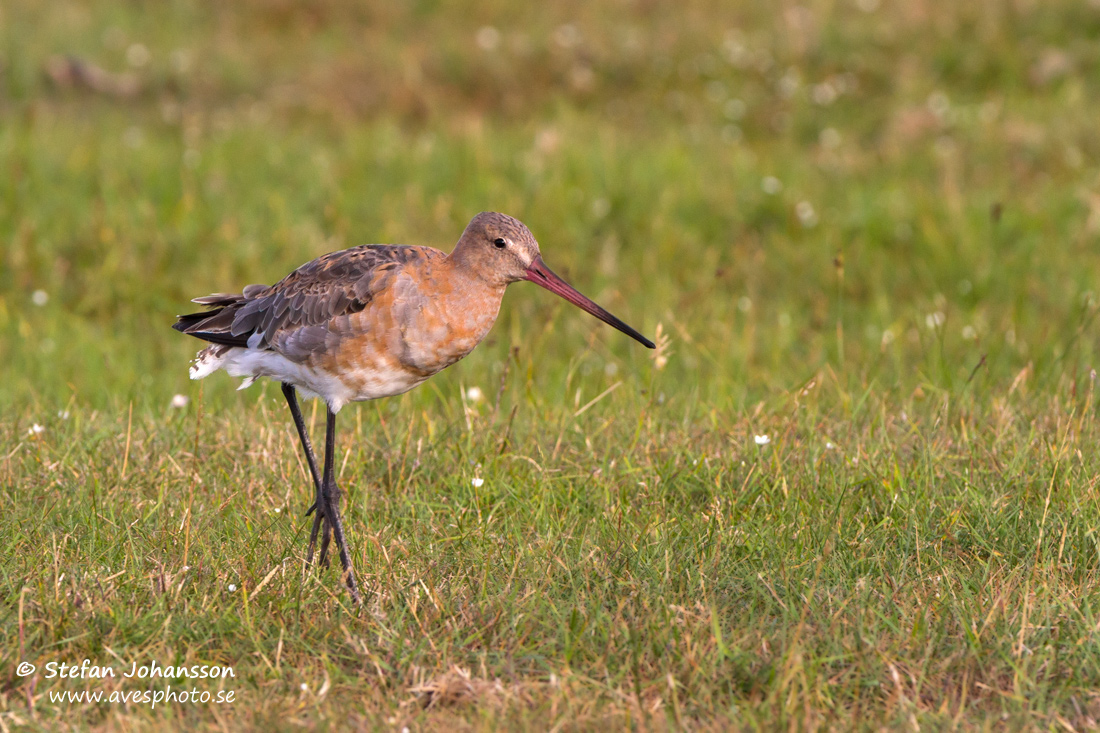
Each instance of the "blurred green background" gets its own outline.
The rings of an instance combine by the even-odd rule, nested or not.
[[[233,3],[9,1],[0,4],[0,537],[1,723],[128,727],[600,728],[1090,728],[1100,716],[1100,554],[1095,380],[1100,229],[1100,4],[1093,0],[907,0],[503,2],[241,0]],[[224,374],[190,384],[186,366],[200,344],[169,329],[191,297],[274,280],[324,252],[375,241],[451,247],[471,216],[499,209],[529,224],[550,267],[663,346],[656,355],[533,286],[511,287],[494,332],[469,358],[408,395],[342,412],[339,463],[350,538],[368,602],[362,614],[348,608],[333,573],[302,573],[307,478],[277,389],[259,385],[241,394]],[[235,664],[246,706],[150,709],[49,706],[40,685],[8,674],[17,659],[103,657],[105,648],[130,658]]]
[[[892,3],[564,2],[551,5],[254,1],[228,4],[16,2],[0,7],[0,242],[0,359],[6,365],[0,400],[25,408],[65,403],[162,405],[187,388],[184,366],[194,346],[166,328],[193,296],[271,281],[325,251],[368,242],[419,243],[448,249],[473,213],[503,209],[530,224],[551,263],[624,318],[651,332],[658,321],[678,344],[668,372],[713,404],[744,404],[806,379],[823,366],[890,384],[919,378],[955,389],[986,355],[979,379],[1008,376],[1031,362],[1040,374],[1063,370],[1067,348],[1087,361],[1095,338],[1079,338],[1095,286],[1100,203],[1096,125],[1100,10],[1086,2]],[[561,308],[541,293],[511,293],[492,344],[473,357],[483,368],[515,344],[525,352],[570,354],[594,327],[584,316],[554,316],[565,335],[539,341],[540,322]],[[590,345],[618,358],[639,359],[623,340],[601,332]]]

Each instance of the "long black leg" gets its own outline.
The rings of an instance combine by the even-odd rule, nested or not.
[[[303,447],[315,490],[315,503],[307,512],[307,516],[312,512],[317,510],[314,516],[307,556],[307,565],[312,563],[315,545],[319,531],[326,515],[325,511],[317,509],[324,505],[325,498],[322,489],[321,477],[319,473],[313,448],[300,411],[294,386],[284,382],[282,386],[282,391],[290,410]],[[325,548],[328,542],[322,542],[322,566],[325,561]]]
[[[323,530],[321,540],[319,558],[318,563],[326,569],[329,565],[328,553],[332,536],[332,525],[328,520],[326,515],[325,521],[321,525]],[[326,499],[326,507],[328,499]]]
[[[316,509],[322,500],[318,500],[313,506],[311,510],[315,511],[311,530],[307,556],[307,566],[312,564],[313,556],[317,538],[320,530],[323,530],[321,549],[318,562],[321,567],[328,567],[327,551],[329,540],[330,529],[325,520],[325,511]]]
[[[340,491],[336,484],[334,473],[335,439],[335,427],[336,415],[330,408],[327,413],[327,422],[323,485],[325,500],[323,508],[327,511],[327,518],[332,530],[339,554],[344,575],[353,600],[357,604],[361,602],[348,551],[339,511]],[[322,554],[327,543],[323,539]]]

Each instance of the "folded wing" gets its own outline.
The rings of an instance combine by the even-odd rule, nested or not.
[[[324,344],[330,323],[336,319],[362,311],[383,288],[392,275],[410,261],[445,256],[432,248],[394,245],[365,245],[325,255],[302,266],[273,286],[249,285],[239,294],[220,293],[194,299],[196,303],[210,307],[205,311],[180,316],[172,328],[203,340],[220,345],[283,351],[287,347],[289,358],[301,357]]]

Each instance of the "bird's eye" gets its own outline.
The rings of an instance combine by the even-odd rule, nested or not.
[[[493,241],[494,246],[500,249],[506,248],[507,242],[504,238],[499,237]]]

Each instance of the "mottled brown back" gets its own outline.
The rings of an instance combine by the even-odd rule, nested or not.
[[[253,348],[270,349],[280,334],[323,326],[334,318],[362,311],[383,287],[391,274],[410,261],[432,259],[446,255],[432,248],[395,245],[364,245],[324,255],[298,268],[273,286],[249,285],[239,294],[216,294],[194,299],[196,303],[211,306],[211,310],[179,316],[173,327],[177,330],[209,342],[231,346],[248,347],[251,336],[260,335],[252,344]]]

